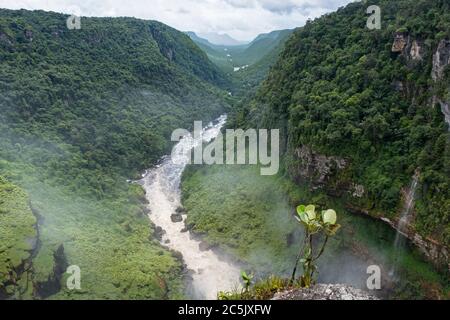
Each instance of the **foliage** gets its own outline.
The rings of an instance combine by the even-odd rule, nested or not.
[[[221,69],[229,75],[232,81],[232,91],[234,95],[244,98],[256,90],[257,86],[262,82],[267,75],[270,69],[276,62],[287,40],[293,32],[293,30],[278,30],[265,34],[261,34],[250,43],[246,45],[234,46],[227,46],[215,45],[191,33],[189,35],[203,51],[207,54],[209,59]],[[237,72],[234,68],[240,68]]]
[[[252,287],[253,275],[249,276],[246,272],[242,272],[241,276],[244,284],[244,287],[240,293],[237,289],[231,292],[220,292],[218,296],[220,300],[253,300],[268,299],[272,298],[274,294],[282,290],[297,288],[309,288],[314,282],[314,275],[317,270],[317,266],[313,264],[319,259],[324,252],[329,236],[334,236],[340,227],[337,223],[336,211],[330,210],[322,211],[322,215],[317,217],[314,205],[304,206],[302,205],[297,208],[297,220],[305,227],[305,237],[303,245],[297,257],[293,273],[289,282],[281,278],[272,276],[264,280],[258,282]],[[325,239],[318,253],[314,255],[313,236],[322,232],[325,234]],[[303,263],[304,273],[297,282],[296,278],[296,270],[299,262]],[[303,259],[300,259],[303,254]]]
[[[289,289],[296,288],[300,287],[296,284],[290,284],[289,280],[285,279],[275,276],[271,276],[263,280],[257,282],[247,290],[236,290],[229,292],[220,292],[218,295],[218,300],[268,300],[272,298],[278,292]]]
[[[341,226],[337,222],[337,216],[335,211],[331,209],[322,212],[322,214],[318,216],[314,205],[309,205],[307,206],[301,205],[297,207],[297,219],[303,226],[305,230],[305,236],[303,245],[297,257],[291,279],[291,283],[295,282],[297,267],[299,262],[302,263],[304,272],[299,281],[302,287],[306,287],[309,288],[314,282],[314,275],[318,268],[314,263],[321,257],[324,252],[327,243],[330,236],[334,236]],[[325,234],[325,238],[318,253],[314,255],[313,236],[321,233]]]
[[[296,157],[296,149],[306,145],[319,154],[344,158],[349,166],[344,172],[334,172],[322,188],[324,194],[334,194],[345,198],[347,202],[375,215],[381,214],[393,218],[402,206],[402,188],[408,185],[416,169],[420,167],[422,174],[416,208],[415,228],[424,236],[429,236],[447,245],[450,239],[448,226],[450,217],[449,132],[439,105],[432,105],[434,95],[445,99],[449,91],[449,76],[436,83],[431,79],[432,57],[441,39],[450,39],[449,1],[419,0],[401,0],[397,1],[380,0],[370,3],[381,7],[383,26],[381,30],[366,29],[366,2],[356,2],[308,23],[294,32],[273,68],[253,99],[237,107],[229,117],[230,127],[249,127],[276,128],[281,130],[285,170],[294,181],[310,182],[299,174],[297,169],[302,160]],[[423,61],[413,61],[407,52],[400,54],[391,52],[395,33],[400,27],[409,30],[406,36],[421,43]],[[362,199],[345,196],[348,185],[364,185],[365,192]]]
[[[253,93],[256,92],[259,86],[267,76],[271,68],[275,65],[278,60],[280,55],[284,48],[287,41],[294,31],[295,30],[284,30],[279,33],[275,43],[266,44],[264,41],[259,41],[255,43],[253,47],[248,48],[246,51],[262,52],[266,54],[253,62],[249,62],[248,67],[235,72],[233,75],[235,94],[245,100],[252,96]],[[264,46],[265,50],[261,50],[261,46]],[[268,52],[267,49],[271,49]]]
[[[251,270],[256,274],[253,283],[265,282],[272,274],[279,275],[288,286],[298,249],[296,245],[304,239],[303,229],[296,226],[295,212],[290,210],[297,203],[315,203],[321,207],[330,207],[341,213],[339,219],[342,229],[327,242],[327,249],[318,261],[318,281],[322,283],[346,283],[358,288],[365,288],[367,277],[366,270],[368,263],[379,265],[388,273],[394,262],[397,266],[399,279],[395,286],[396,290],[384,292],[386,298],[402,297],[408,299],[423,297],[434,299],[446,297],[448,290],[448,277],[446,273],[440,274],[427,262],[419,251],[412,247],[405,247],[400,251],[394,250],[393,245],[396,235],[392,228],[381,222],[362,216],[349,213],[339,199],[323,196],[320,190],[313,192],[290,181],[287,177],[269,176],[261,177],[258,169],[250,166],[189,166],[183,177],[182,186],[183,203],[187,212],[188,226],[195,233],[201,235],[204,241],[237,259],[244,265],[246,270]],[[420,283],[416,290],[406,289],[407,283]],[[237,289],[231,292],[236,299],[240,299],[242,289]],[[432,291],[426,288],[432,287],[437,289]],[[320,249],[318,242],[314,247]]]
[[[30,267],[30,261],[33,251],[37,245],[36,219],[31,210],[28,203],[28,198],[24,191],[10,183],[0,176],[0,298],[8,296],[13,296],[20,297],[31,285],[28,281],[28,274],[27,272]],[[22,285],[21,279],[25,280],[25,285]],[[26,272],[19,272],[24,269]]]
[[[183,175],[182,188],[182,195],[183,205],[188,213],[186,224],[196,234],[204,235],[206,241],[215,246],[220,246],[228,253],[250,264],[252,270],[284,274],[290,269],[285,262],[289,260],[290,254],[295,254],[292,247],[289,251],[290,242],[299,237],[295,225],[295,221],[289,210],[289,203],[278,185],[276,177],[260,176],[258,168],[234,165],[226,166],[219,165],[204,167],[189,166]]]
[[[226,77],[187,36],[158,22],[126,18],[82,18],[81,30],[67,30],[66,24],[67,15],[37,11],[15,11],[0,9],[0,173],[28,193],[33,206],[42,218],[39,223],[41,247],[32,261],[33,269],[32,279],[35,285],[34,297],[57,299],[99,299],[152,299],[182,297],[181,262],[155,240],[145,209],[145,196],[141,188],[125,181],[139,176],[139,172],[151,166],[171,149],[170,134],[175,128],[192,126],[194,120],[209,120],[223,113],[227,107],[226,94],[216,86],[227,86]],[[55,274],[55,253],[62,243],[67,263],[81,266],[83,291],[69,291],[62,287],[65,275]],[[17,226],[17,247],[24,244]],[[46,285],[53,289],[44,294],[39,288]],[[0,260],[0,269],[6,268],[4,262]]]
[[[254,277],[253,275],[248,275],[244,270],[241,274],[241,277],[244,284],[244,290],[248,292],[250,287],[252,283],[252,281]]]

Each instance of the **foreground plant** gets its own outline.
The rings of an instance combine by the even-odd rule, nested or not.
[[[252,280],[248,287],[244,288],[235,288],[234,290],[227,292],[219,292],[218,297],[219,300],[232,300],[236,301],[243,300],[268,300],[272,298],[278,292],[285,290],[289,288],[289,281],[290,280],[275,276],[271,276],[254,283]],[[248,283],[244,279],[244,287]]]
[[[315,263],[322,255],[324,252],[330,236],[334,236],[341,226],[337,222],[337,215],[335,211],[331,209],[322,211],[320,215],[316,214],[316,209],[314,205],[309,205],[307,206],[301,205],[297,207],[297,220],[302,224],[305,229],[305,234],[304,241],[296,260],[290,283],[292,285],[295,280],[299,262],[302,263],[304,272],[303,273],[299,280],[301,287],[310,287],[314,282],[314,277],[317,270]],[[316,254],[313,245],[314,240],[314,236],[320,237],[323,233],[325,237],[319,251]]]
[[[258,282],[253,285],[253,275],[249,275],[245,272],[240,273],[245,288],[237,289],[230,292],[221,292],[217,295],[219,300],[262,300],[272,298],[274,294],[283,290],[295,288],[306,288],[311,287],[314,283],[314,277],[317,271],[317,267],[315,263],[324,253],[329,237],[334,236],[341,226],[337,222],[337,215],[335,211],[331,209],[322,211],[321,214],[317,214],[315,206],[311,205],[306,206],[300,205],[297,209],[297,220],[305,227],[305,235],[304,240],[296,260],[294,269],[290,280],[274,276]],[[315,237],[324,238],[319,250],[315,250],[313,245]],[[302,262],[304,272],[300,278],[296,280],[296,275],[299,262]]]
[[[242,279],[244,284],[244,288],[245,292],[248,292],[250,287],[252,283],[253,277],[255,277],[251,274],[249,275],[244,271],[242,271],[241,276]]]

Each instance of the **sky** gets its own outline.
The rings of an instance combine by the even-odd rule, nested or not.
[[[309,18],[313,19],[354,1],[350,0],[124,0],[0,0],[0,8],[18,9],[22,8],[32,10],[39,9],[83,16],[111,17],[122,16],[127,16],[145,19],[157,20],[173,27],[181,31],[193,31],[199,34],[213,33],[228,34],[239,41],[250,41],[259,34],[282,29],[288,29],[303,26]]]

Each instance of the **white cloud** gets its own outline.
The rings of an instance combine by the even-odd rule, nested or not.
[[[0,7],[14,9],[24,8],[29,9],[38,9],[75,14],[80,14],[84,16],[130,16],[145,19],[157,20],[183,31],[194,31],[200,33],[214,32],[219,33],[227,33],[239,40],[249,40],[261,33],[279,29],[293,28],[304,25],[308,18],[314,18],[348,3],[353,0],[130,0],[126,1],[120,0],[0,0]]]

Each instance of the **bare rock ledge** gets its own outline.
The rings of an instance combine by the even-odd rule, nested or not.
[[[312,287],[308,289],[301,289],[286,291],[278,293],[274,296],[273,300],[379,300],[378,298],[363,291],[346,285],[335,284],[320,284]]]

